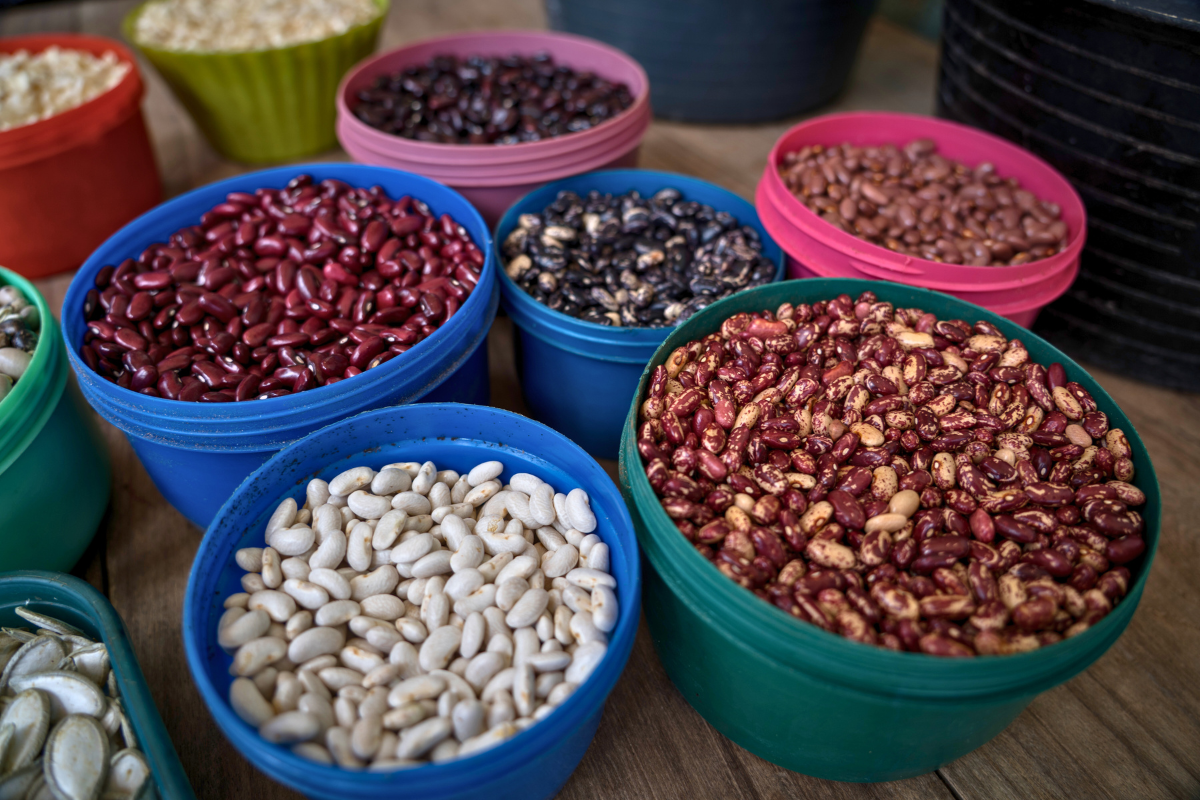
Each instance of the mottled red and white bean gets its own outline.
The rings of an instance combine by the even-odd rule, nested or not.
[[[684,536],[725,575],[793,616],[859,642],[940,656],[994,655],[1029,651],[1080,634],[1105,617],[1127,593],[1132,575],[1126,566],[1145,552],[1144,493],[1135,486],[1131,446],[1122,430],[1113,428],[1090,394],[1057,363],[1047,367],[1033,362],[1026,347],[986,322],[942,320],[917,308],[894,308],[868,291],[855,300],[848,297],[727,318],[719,331],[675,350],[652,374],[640,408],[636,443],[661,506]]]
[[[176,231],[166,243],[151,244],[137,258],[101,268],[82,308],[88,329],[80,354],[91,369],[113,383],[152,396],[184,401],[225,402],[278,397],[335,383],[394,359],[430,335],[458,311],[480,279],[485,256],[464,228],[448,215],[436,216],[422,201],[406,196],[393,201],[380,187],[355,188],[333,178],[317,182],[302,174],[282,188],[233,193],[199,218],[199,224]]]

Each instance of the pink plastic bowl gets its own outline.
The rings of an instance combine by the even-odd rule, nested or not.
[[[425,40],[366,60],[345,77],[337,95],[339,141],[355,161],[402,169],[436,179],[460,191],[476,206],[490,225],[495,223],[511,203],[544,183],[595,169],[636,166],[638,149],[651,120],[648,78],[639,64],[621,51],[591,39],[563,33],[539,31],[489,31],[461,34]],[[610,80],[627,83],[635,99],[634,104],[618,116],[586,131],[536,142],[513,145],[450,145],[409,140],[374,129],[357,119],[350,110],[355,94],[378,76],[427,62],[434,55],[508,55],[513,53],[530,54],[548,52],[558,63],[596,73]]]
[[[811,274],[878,279],[939,290],[983,306],[1023,324],[1015,316],[1035,313],[1065,291],[1074,277],[1086,236],[1086,215],[1081,199],[1064,177],[1041,159],[1005,140],[966,126],[922,116],[879,112],[858,112],[818,117],[791,128],[774,145],[756,192],[756,201],[764,226],[790,257],[791,277],[805,277],[803,265]],[[1000,175],[1015,177],[1025,189],[1060,206],[1071,236],[1065,249],[1052,257],[1013,267],[976,267],[946,264],[899,254],[859,239],[824,222],[790,193],[777,172],[786,154],[812,144],[836,145],[845,142],[863,146],[891,143],[901,145],[918,138],[931,138],[942,155],[972,165],[990,160]]]

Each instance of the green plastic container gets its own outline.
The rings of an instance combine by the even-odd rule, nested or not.
[[[27,279],[0,267],[0,285],[15,285],[38,309],[41,320],[40,339],[27,372],[0,403],[0,571],[31,568],[67,571],[74,565],[92,540],[108,503],[110,488],[110,468],[107,451],[92,413],[69,378],[68,360],[59,325],[54,321],[47,302]]]
[[[73,625],[93,639],[102,640],[107,647],[123,705],[133,727],[139,746],[150,765],[154,787],[148,795],[139,795],[139,800],[196,800],[162,722],[121,620],[108,600],[87,583],[68,575],[39,571],[17,571],[0,575],[0,625],[7,627],[32,627],[14,611],[19,606],[25,606]]]
[[[141,4],[123,20],[124,37],[157,69],[216,151],[229,159],[249,163],[281,162],[327,151],[337,146],[335,94],[340,80],[351,67],[374,51],[390,0],[375,0],[381,12],[374,20],[330,38],[279,48],[238,52],[194,52],[163,50],[138,43],[134,35],[135,23],[147,3]]]
[[[929,772],[977,748],[1001,732],[1036,695],[1070,679],[1100,657],[1124,631],[1139,602],[1158,543],[1161,509],[1159,486],[1145,448],[1129,420],[1102,388],[1078,365],[1042,339],[989,311],[940,293],[878,281],[818,278],[783,282],[741,292],[710,306],[677,328],[660,347],[644,373],[625,425],[620,462],[620,480],[643,551],[652,568],[645,571],[643,603],[652,638],[666,671],[686,699],[715,728],[746,749],[780,766],[820,778],[861,782],[895,780]],[[1034,652],[1010,656],[949,659],[892,651],[853,642],[796,619],[729,580],[692,548],[663,511],[646,478],[634,439],[634,421],[650,372],[678,346],[717,330],[722,320],[738,312],[774,309],[784,302],[812,302],[845,293],[855,297],[868,289],[899,307],[918,307],[944,318],[990,321],[1009,337],[1022,339],[1034,360],[1046,364],[1057,361],[1090,392],[1113,426],[1124,430],[1134,451],[1135,483],[1145,492],[1146,553],[1128,566],[1134,577],[1128,594],[1104,620],[1079,636]]]

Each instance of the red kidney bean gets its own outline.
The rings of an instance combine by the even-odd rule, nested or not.
[[[431,333],[457,310],[475,283],[484,258],[459,225],[445,216],[436,220],[424,205],[409,199],[380,203],[371,192],[330,180],[315,186],[307,176],[299,176],[283,190],[263,189],[256,194],[236,193],[202,217],[200,226],[176,231],[168,244],[152,244],[138,258],[97,272],[97,294],[90,293],[83,306],[89,329],[82,354],[92,369],[117,384],[183,401],[221,402],[280,396],[334,382],[384,362]],[[273,376],[254,388],[240,374],[248,367],[269,376],[277,372],[277,351],[286,347],[307,355],[370,321],[374,324],[413,324],[388,334],[393,349],[361,346],[372,334],[356,339],[357,362],[286,373],[288,386],[275,385]],[[408,307],[422,306],[415,319],[405,310],[379,319],[376,307],[383,290],[394,309],[395,292],[421,284],[421,269],[434,257],[432,249],[424,263],[404,238],[420,230],[425,246],[471,265],[462,284],[439,277],[414,294]],[[152,364],[120,365],[89,357],[98,343],[151,355]],[[197,345],[233,373],[220,378],[207,367],[194,366],[187,345]],[[392,257],[408,251],[388,277],[376,270],[376,253]],[[362,234],[357,242],[346,243],[345,233]],[[214,392],[201,391],[204,385],[227,387]],[[309,203],[320,195],[333,205]]]

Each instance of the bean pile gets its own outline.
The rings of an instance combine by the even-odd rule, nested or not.
[[[764,256],[757,231],[742,225],[730,214],[684,198],[679,190],[666,187],[647,199],[635,191],[619,196],[591,191],[586,198],[565,190],[540,214],[521,214],[518,227],[505,239],[503,250],[508,276],[539,302],[552,309],[597,324],[634,327],[671,327],[732,292],[773,281],[777,266]]]
[[[1018,265],[1055,255],[1066,246],[1069,232],[1058,206],[1021,189],[1016,179],[999,177],[991,163],[984,162],[973,169],[937,154],[930,140],[916,140],[903,147],[807,146],[786,156],[779,172],[787,187],[810,209],[827,222],[851,234],[900,253],[938,262],[976,266]]]
[[[859,642],[942,656],[1025,652],[1079,634],[1104,617],[1125,596],[1131,576],[1124,565],[1144,553],[1143,492],[1131,484],[1134,471],[1129,442],[1060,364],[1037,365],[1019,340],[1008,340],[991,324],[939,319],[918,309],[896,308],[867,294],[728,318],[718,332],[679,348],[653,372],[647,397],[641,405],[637,441],[649,481],[675,525],[723,574],[798,618]]]
[[[244,592],[228,597],[218,628],[218,644],[234,653],[229,701],[236,712],[268,741],[290,745],[301,757],[350,769],[388,770],[464,757],[495,746],[548,716],[588,678],[607,652],[607,634],[617,626],[618,605],[608,546],[594,532],[598,524],[586,493],[578,488],[565,495],[529,473],[516,473],[502,486],[503,463],[489,460],[463,474],[413,462],[349,469],[329,481],[309,482],[304,506],[285,498],[268,521],[264,547],[238,550]]]
[[[36,306],[30,303],[16,287],[4,286],[0,288],[0,401],[6,396],[28,368],[37,345],[40,326],[40,317]]]
[[[81,353],[90,368],[113,383],[148,395],[183,401],[222,402],[272,398],[331,384],[394,359],[435,331],[455,314],[478,282],[485,257],[466,231],[447,214],[436,218],[425,204],[409,197],[390,200],[380,187],[353,188],[333,178],[316,183],[303,174],[281,189],[260,189],[253,193],[236,192],[202,216],[199,224],[176,231],[167,243],[149,245],[138,257],[100,270],[82,308],[89,327]]]
[[[552,57],[544,53],[529,57],[514,55],[503,58],[436,56],[423,66],[414,66],[393,74],[378,77],[371,86],[358,92],[354,115],[369,126],[408,139],[453,144],[511,144],[536,141],[586,130],[613,118],[632,105],[634,99],[625,83],[613,83],[589,72],[577,72],[569,67],[555,64]]]

